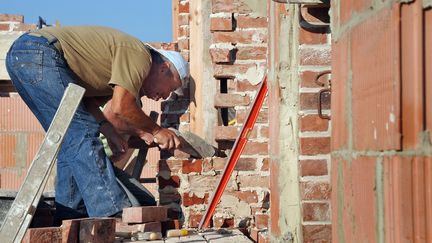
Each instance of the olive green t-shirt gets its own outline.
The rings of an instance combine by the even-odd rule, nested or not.
[[[60,43],[65,58],[70,68],[78,77],[77,83],[87,89],[85,96],[95,97],[98,96],[111,96],[113,92],[113,86],[118,85],[126,89],[137,98],[143,81],[149,73],[152,61],[150,52],[146,46],[139,40],[125,33],[108,27],[92,26],[71,26],[67,27],[49,27],[36,31],[42,34],[48,33],[56,37]]]

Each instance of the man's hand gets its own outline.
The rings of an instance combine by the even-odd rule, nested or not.
[[[160,129],[156,131],[153,135],[154,139],[154,142],[158,144],[161,149],[172,150],[180,147],[180,140],[176,134],[172,131],[168,129],[164,128],[160,128]]]

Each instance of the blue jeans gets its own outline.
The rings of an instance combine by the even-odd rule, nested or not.
[[[117,182],[111,162],[105,153],[99,137],[99,126],[95,119],[85,108],[81,102],[68,130],[58,155],[57,168],[56,193],[55,198],[57,207],[56,214],[57,219],[73,218],[87,215],[91,217],[111,216],[121,211],[125,207],[131,206],[125,192]],[[43,37],[36,37],[25,34],[16,40],[7,55],[6,64],[8,72],[17,91],[27,105],[37,118],[46,131],[51,123],[65,90],[69,83],[75,83],[74,74],[69,68],[65,60],[56,48]]]

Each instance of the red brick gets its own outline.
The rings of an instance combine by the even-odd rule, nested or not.
[[[213,219],[214,227],[217,228],[234,228],[234,218],[228,218],[218,217],[214,217]]]
[[[301,93],[300,96],[300,109],[303,110],[318,110],[319,100],[319,94],[317,93]],[[322,93],[321,102],[321,109],[330,109],[330,101],[331,97],[329,93],[325,92],[326,93]]]
[[[235,141],[238,136],[240,132],[240,128],[235,126],[217,126],[215,129],[215,140],[230,140]]]
[[[192,228],[198,228],[200,222],[203,215],[201,214],[195,214],[191,213],[189,216],[189,221],[188,219],[189,227]]]
[[[167,186],[172,186],[176,188],[180,187],[180,180],[179,176],[172,176],[168,179],[165,179],[161,177],[158,177],[159,184],[159,188],[162,189],[166,187]]]
[[[244,1],[238,0],[212,0],[212,13],[227,12],[232,12],[244,14],[250,13],[253,11]]]
[[[163,232],[162,229],[161,222],[150,222],[146,223],[130,224],[122,222],[116,222],[116,232]]]
[[[303,138],[300,138],[300,151],[302,155],[309,155],[326,154],[330,153],[330,137],[307,137]]]
[[[24,237],[22,241],[22,243],[61,243],[62,241],[62,231],[61,227],[45,227],[43,228],[31,228],[27,229],[27,230]]]
[[[255,242],[258,242],[258,233],[259,233],[261,229],[258,229],[254,227],[254,229],[253,227],[250,231],[250,234],[249,235],[251,239]]]
[[[256,85],[254,85],[247,81],[243,80],[236,80],[235,85],[235,90],[238,92],[252,91],[256,91],[258,90],[260,86],[255,84]]]
[[[263,162],[261,169],[261,171],[269,171],[269,158],[264,158],[262,164]]]
[[[242,46],[238,46],[237,48],[238,50],[236,55],[236,59],[239,60],[265,60],[267,56],[267,47],[260,47]]]
[[[259,113],[257,118],[256,123],[268,123],[268,109],[263,109],[265,108],[261,109]],[[237,122],[239,124],[244,124],[244,123],[246,120],[248,114],[247,111],[238,111],[236,112]]]
[[[165,42],[150,42],[149,44],[153,47],[159,49],[167,50],[178,51],[178,47],[177,43]]]
[[[233,29],[233,20],[232,15],[228,15],[221,17],[211,16],[210,20],[211,20],[210,26],[210,30],[213,31],[232,31]]]
[[[243,201],[249,203],[247,204],[256,203],[258,202],[258,195],[256,191],[236,191],[229,194],[233,194],[236,197],[240,199],[240,201]]]
[[[17,190],[19,189],[27,174],[27,168],[18,168],[14,167],[16,168],[10,168],[0,169],[0,176],[1,180],[0,181],[1,185],[0,185],[2,189]]]
[[[301,14],[304,21],[310,24],[315,25],[330,24],[329,8],[325,7],[326,8],[318,8],[302,7],[301,10]]]
[[[185,2],[180,2],[178,6],[179,10],[179,13],[189,13],[189,1]]]
[[[31,131],[40,132],[44,132],[42,127],[36,118],[27,106],[20,97],[16,94],[12,93],[10,97],[0,97],[0,131],[5,131],[9,132],[22,131],[27,132]],[[19,112],[12,112],[14,111],[21,111]]]
[[[323,46],[319,48],[315,47],[311,47],[305,46],[299,48],[299,51],[300,65],[309,65],[326,66],[331,64],[331,51],[328,45],[323,45]]]
[[[269,186],[269,177],[267,176],[262,176],[250,175],[252,176],[246,175],[248,176],[239,175],[237,180],[241,188],[250,187],[259,187],[268,188]]]
[[[114,242],[115,238],[115,224],[116,218],[91,218],[80,221],[79,238],[79,242]]]
[[[237,43],[246,44],[258,44],[267,43],[267,38],[268,38],[266,29],[260,29],[259,31],[255,30],[237,30],[233,32],[214,32],[212,33],[212,37],[213,43],[232,43],[239,44]]]
[[[302,226],[303,230],[303,241],[306,243],[312,243],[321,242],[323,243],[328,242],[328,243],[332,242],[332,238],[331,225],[304,225]]]
[[[27,146],[26,153],[26,165],[28,166],[30,165],[39,149],[40,145],[41,145],[44,138],[45,134],[44,132],[28,132],[27,135],[27,141],[26,148]]]
[[[246,95],[234,94],[216,94],[215,99],[214,106],[219,108],[220,107],[230,107],[241,106],[245,106],[250,105],[251,101],[250,97]]]
[[[320,182],[310,181],[308,182],[301,182],[300,184],[301,198],[304,200],[312,200],[329,199],[330,197],[330,186],[328,182]]]
[[[254,158],[239,158],[239,159],[234,169],[234,170],[243,171],[252,171],[256,170],[256,159]]]
[[[189,49],[189,39],[187,38],[183,38],[185,39],[180,39],[178,40],[178,44],[179,50],[188,49]]]
[[[208,202],[209,193],[205,193],[203,198],[197,196],[196,194],[192,193],[187,193],[187,192],[183,194],[182,202],[183,206],[187,207],[190,206],[209,203]]]
[[[228,160],[227,158],[213,158],[213,168],[216,170],[223,170]]]
[[[268,231],[261,231],[263,232],[259,232],[258,235],[258,242],[256,243],[270,243],[271,241],[270,242],[270,237],[268,233]]]
[[[182,15],[178,15],[178,25],[180,26],[185,25],[189,25],[189,19],[190,15],[188,14],[180,14]]]
[[[266,28],[268,23],[266,17],[253,17],[249,15],[240,15],[236,18],[237,22],[237,27],[240,28]]]
[[[4,168],[7,167],[5,168],[15,167],[16,161],[16,159],[15,154],[18,152],[25,153],[25,151],[16,151],[17,139],[16,135],[2,134],[0,134],[0,152],[1,150],[0,157],[0,166]]]
[[[178,29],[178,34],[179,38],[182,37],[189,37],[190,35],[190,31],[189,26],[180,26]]]
[[[9,31],[10,29],[10,25],[8,24],[0,24],[0,31]]]
[[[255,142],[247,142],[242,154],[247,155],[267,155],[268,153],[268,145],[267,143]]]
[[[256,73],[256,75],[260,75],[265,69],[265,63],[252,63],[248,64],[239,64],[227,65],[219,64],[213,65],[213,73],[215,78],[235,78],[236,76],[243,75],[247,73]]]
[[[34,30],[36,29],[36,25],[34,24],[27,24],[22,23],[15,25],[13,30],[16,31],[27,31]]]
[[[254,217],[255,223],[255,227],[259,229],[269,228],[268,227],[269,215],[267,214],[255,214]]]
[[[73,219],[69,220],[63,220],[62,223],[61,227],[62,229],[62,242],[65,243],[72,243],[78,242],[79,238],[80,222],[80,221],[84,219]]]
[[[300,129],[302,132],[311,131],[328,131],[329,125],[329,120],[321,118],[317,115],[305,115],[300,117]]]
[[[325,44],[329,41],[328,40],[327,38],[330,33],[330,31],[328,27],[313,28],[308,29],[304,27],[301,27],[299,31],[299,43],[302,44],[315,44],[313,45],[320,44]]]
[[[316,202],[312,203],[303,203],[302,206],[303,217],[303,221],[330,221],[330,208],[329,203],[325,202],[320,203]]]
[[[319,176],[328,175],[327,162],[326,160],[300,160],[300,175],[303,176]]]
[[[260,126],[260,133],[259,133],[261,138],[269,138],[269,127],[267,126]]]
[[[205,158],[202,163],[202,167],[203,167],[202,171],[204,172],[208,172],[214,169],[213,166],[213,160],[210,158]]]
[[[212,47],[209,49],[212,60],[212,62],[217,63],[231,63],[233,60],[235,49],[234,50],[232,46],[230,47],[222,48],[216,47]]]
[[[20,15],[4,14],[0,14],[0,21],[4,21],[17,22],[22,22],[20,23],[24,22],[24,16]]]
[[[161,171],[167,171],[175,174],[179,172],[182,167],[183,163],[183,160],[160,160],[158,164],[159,168],[158,169],[159,173]]]
[[[183,160],[182,165],[182,173],[184,174],[193,173],[191,172],[201,173],[202,169],[202,160]]]
[[[301,87],[312,88],[321,88],[326,87],[328,86],[329,74],[321,76],[318,81],[321,84],[317,84],[315,81],[315,79],[321,72],[308,71],[304,71],[300,73],[301,81]]]
[[[146,206],[142,207],[134,207],[124,208],[123,210],[122,221],[126,223],[141,223],[154,222],[163,221],[167,219],[167,208],[163,206]]]

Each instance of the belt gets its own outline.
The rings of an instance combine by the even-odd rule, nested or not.
[[[52,44],[62,55],[63,53],[62,48],[60,43],[57,38],[55,36],[48,33],[30,32],[29,31],[28,35],[38,37],[42,37],[46,39],[49,43],[50,44]]]

